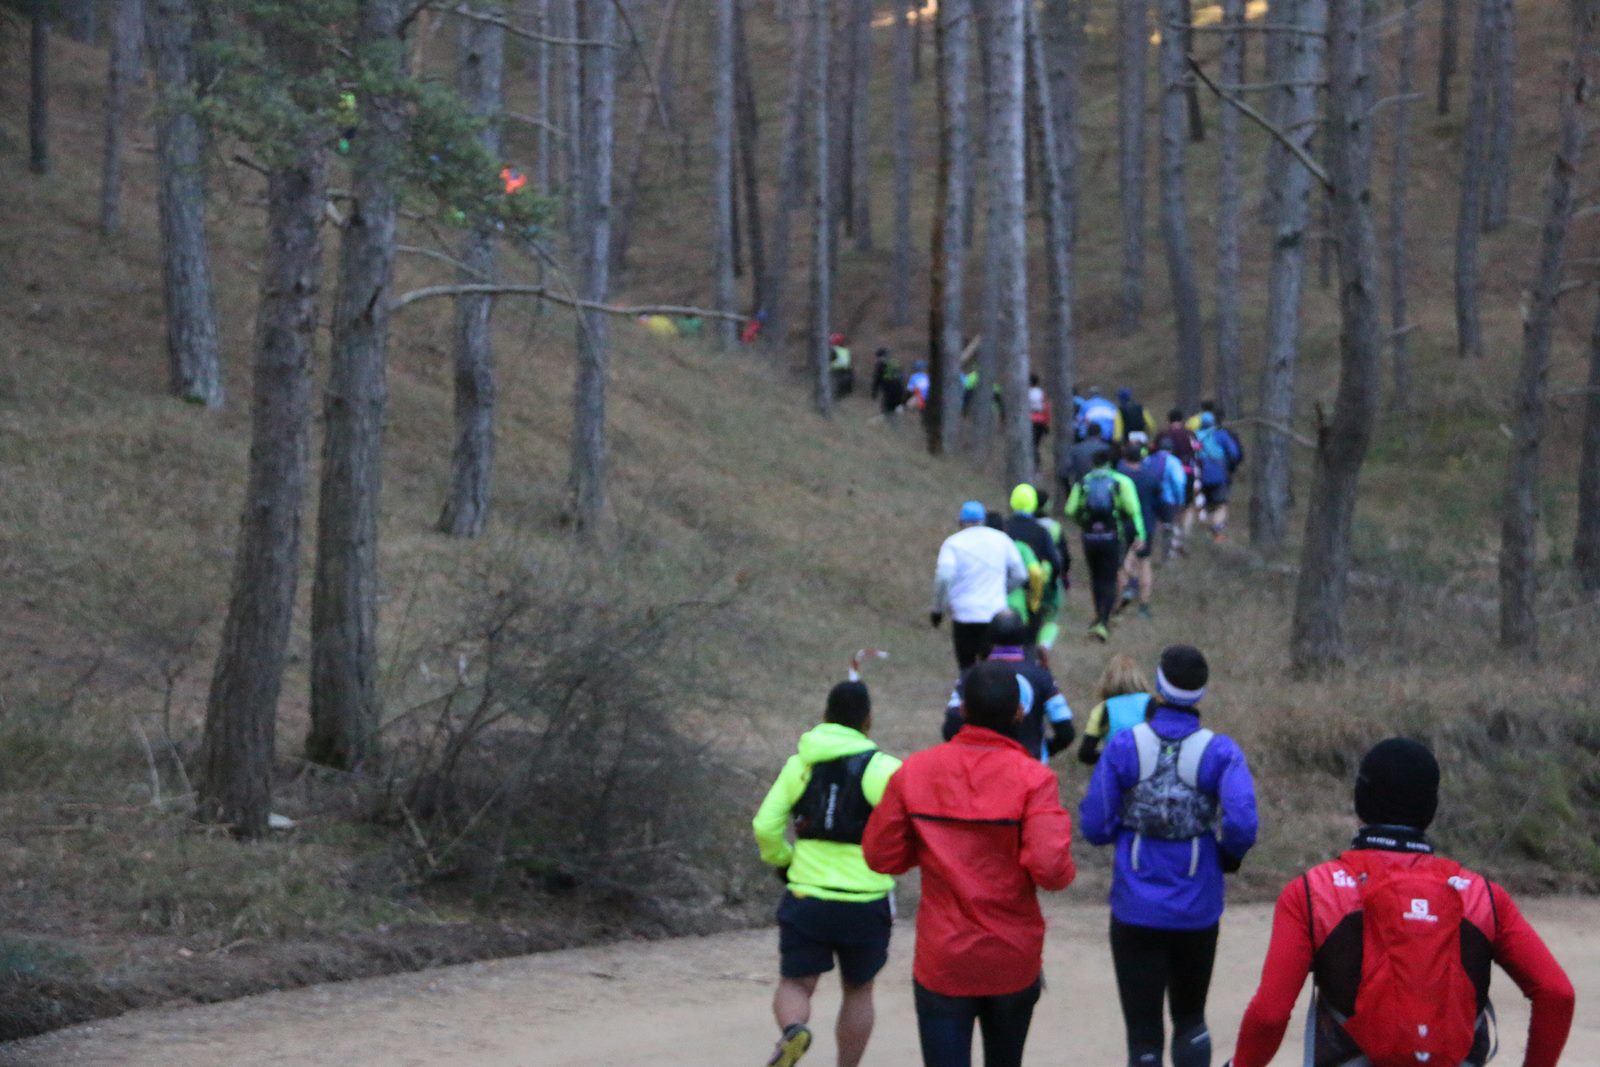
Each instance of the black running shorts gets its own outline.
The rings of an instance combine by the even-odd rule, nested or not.
[[[862,985],[872,981],[887,961],[893,914],[888,897],[866,902],[839,901],[797,896],[786,891],[778,909],[780,960],[780,974],[787,978],[812,977],[831,971],[837,958],[842,980],[851,985]]]

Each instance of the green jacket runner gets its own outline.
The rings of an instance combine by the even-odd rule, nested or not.
[[[1136,532],[1136,540],[1143,541],[1147,538],[1136,486],[1129,476],[1105,467],[1097,467],[1073,486],[1065,506],[1065,514],[1083,527],[1089,526],[1084,488],[1090,478],[1109,477],[1116,483],[1115,496],[1115,509],[1118,519],[1130,524]]]

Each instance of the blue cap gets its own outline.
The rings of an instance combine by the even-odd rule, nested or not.
[[[1209,429],[1215,426],[1215,418],[1212,412],[1203,412],[1200,417],[1200,424],[1201,428]]]
[[[1125,404],[1132,400],[1132,394],[1130,388],[1124,387],[1118,390],[1118,401]]]
[[[964,523],[984,523],[986,515],[986,509],[980,501],[971,500],[962,504],[959,514],[959,522]]]

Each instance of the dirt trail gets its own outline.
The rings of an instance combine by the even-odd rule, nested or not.
[[[211,1006],[146,1011],[0,1048],[0,1065],[107,1064],[172,1066],[357,1064],[370,1067],[449,1063],[456,1067],[599,1067],[650,1064],[654,1067],[715,1067],[761,1063],[773,1037],[768,1008],[776,938],[766,930],[708,937],[577,950],[255,997]],[[1035,1018],[1029,1061],[1105,1067],[1122,1062],[1123,1046],[1106,941],[1104,908],[1068,898],[1049,903],[1048,989]],[[1600,1065],[1600,1021],[1584,1009],[1600,991],[1600,900],[1554,899],[1528,902],[1526,908],[1573,977],[1580,995],[1579,1018],[1564,1063]],[[1255,983],[1271,919],[1268,907],[1233,908],[1225,922],[1210,1010],[1220,1064],[1231,1047],[1237,1021]],[[912,1067],[919,1062],[910,992],[911,922],[897,926],[894,956],[880,983],[878,1029],[866,1062],[881,1067]],[[1520,1065],[1527,1018],[1525,1003],[1502,973],[1495,984],[1502,1029],[1501,1064]],[[824,1025],[807,1065],[832,1065],[832,1040]],[[1298,1065],[1297,1024],[1275,1063]],[[836,983],[829,982],[817,1018],[830,1021],[836,999]]]

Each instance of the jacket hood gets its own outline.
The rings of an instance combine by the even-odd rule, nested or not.
[[[876,748],[874,742],[858,730],[834,723],[822,723],[801,736],[798,746],[798,756],[803,763],[809,766],[853,755]]]

